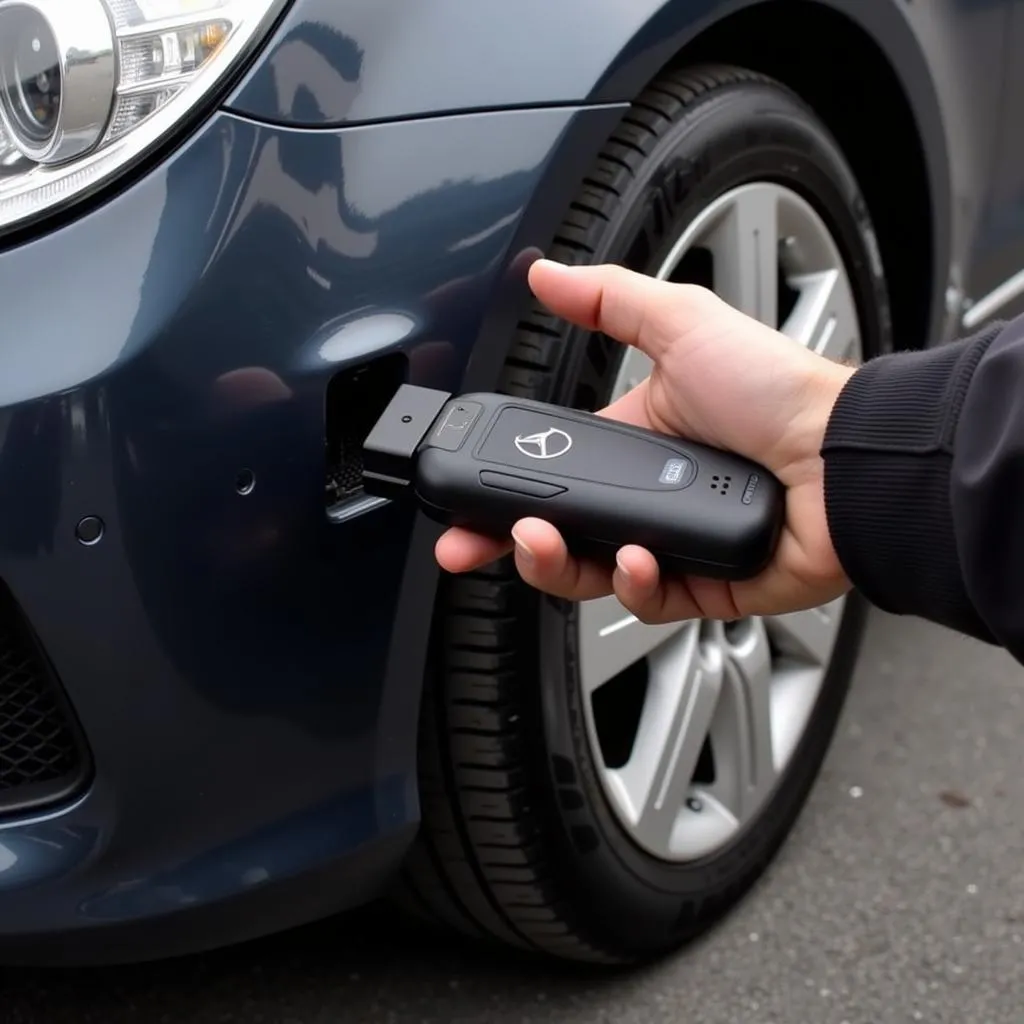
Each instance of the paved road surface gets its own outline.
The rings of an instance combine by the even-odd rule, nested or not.
[[[790,1024],[1017,1023],[1024,1019],[1024,742],[1024,674],[1001,654],[921,624],[874,616],[868,654],[826,769],[797,831],[762,886],[710,938],[677,958],[637,975],[602,980],[508,961],[394,930],[376,914],[345,927],[331,923],[223,953],[169,964],[114,971],[0,974],[0,1024],[364,1024]]]

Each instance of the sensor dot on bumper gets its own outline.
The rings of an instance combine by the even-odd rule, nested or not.
[[[77,538],[82,545],[90,546],[98,543],[101,539],[105,530],[105,524],[99,517],[90,515],[82,518],[77,524],[75,532]]]

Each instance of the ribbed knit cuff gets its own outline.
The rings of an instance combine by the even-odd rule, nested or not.
[[[959,564],[950,497],[950,472],[957,419],[975,367],[1002,325],[994,325],[977,336],[922,351],[891,354],[867,362],[850,377],[833,408],[822,448],[826,511],[832,540],[838,557],[852,583],[871,603],[891,613],[918,615],[976,635],[987,635],[966,593]]]

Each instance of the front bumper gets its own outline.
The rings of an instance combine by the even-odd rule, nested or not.
[[[375,894],[393,873],[416,827],[415,726],[436,571],[430,555],[433,532],[402,508],[383,506],[347,519],[326,514],[324,415],[329,382],[340,370],[385,352],[405,353],[411,382],[446,389],[492,387],[523,293],[511,261],[528,245],[543,245],[582,170],[620,111],[606,108],[512,111],[310,132],[273,128],[221,112],[165,163],[71,225],[0,255],[0,479],[0,577],[24,611],[66,692],[92,752],[89,783],[69,804],[0,819],[0,960],[106,960],[161,955],[252,937],[357,903]],[[76,526],[85,515],[103,519],[103,539],[89,546],[76,539]],[[249,494],[235,489],[247,471],[256,481]]]

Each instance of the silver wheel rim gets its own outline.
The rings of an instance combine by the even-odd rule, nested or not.
[[[841,622],[844,600],[794,614],[725,624],[718,622],[648,626],[639,622],[613,597],[580,604],[580,677],[590,742],[605,794],[620,823],[637,844],[661,861],[684,862],[712,855],[736,837],[764,808],[805,732],[825,678]],[[686,228],[655,276],[670,280],[683,260],[697,249],[711,253],[714,269],[713,289],[729,303],[819,352],[836,359],[862,359],[861,332],[851,285],[840,253],[822,217],[797,193],[773,183],[745,184],[719,198]],[[647,377],[652,366],[647,357],[630,348],[623,360],[613,394],[615,399]],[[632,742],[619,735],[617,756],[609,758],[606,722],[628,732],[636,721]],[[785,304],[780,310],[778,284],[785,281]],[[632,706],[630,715],[615,709]]]

